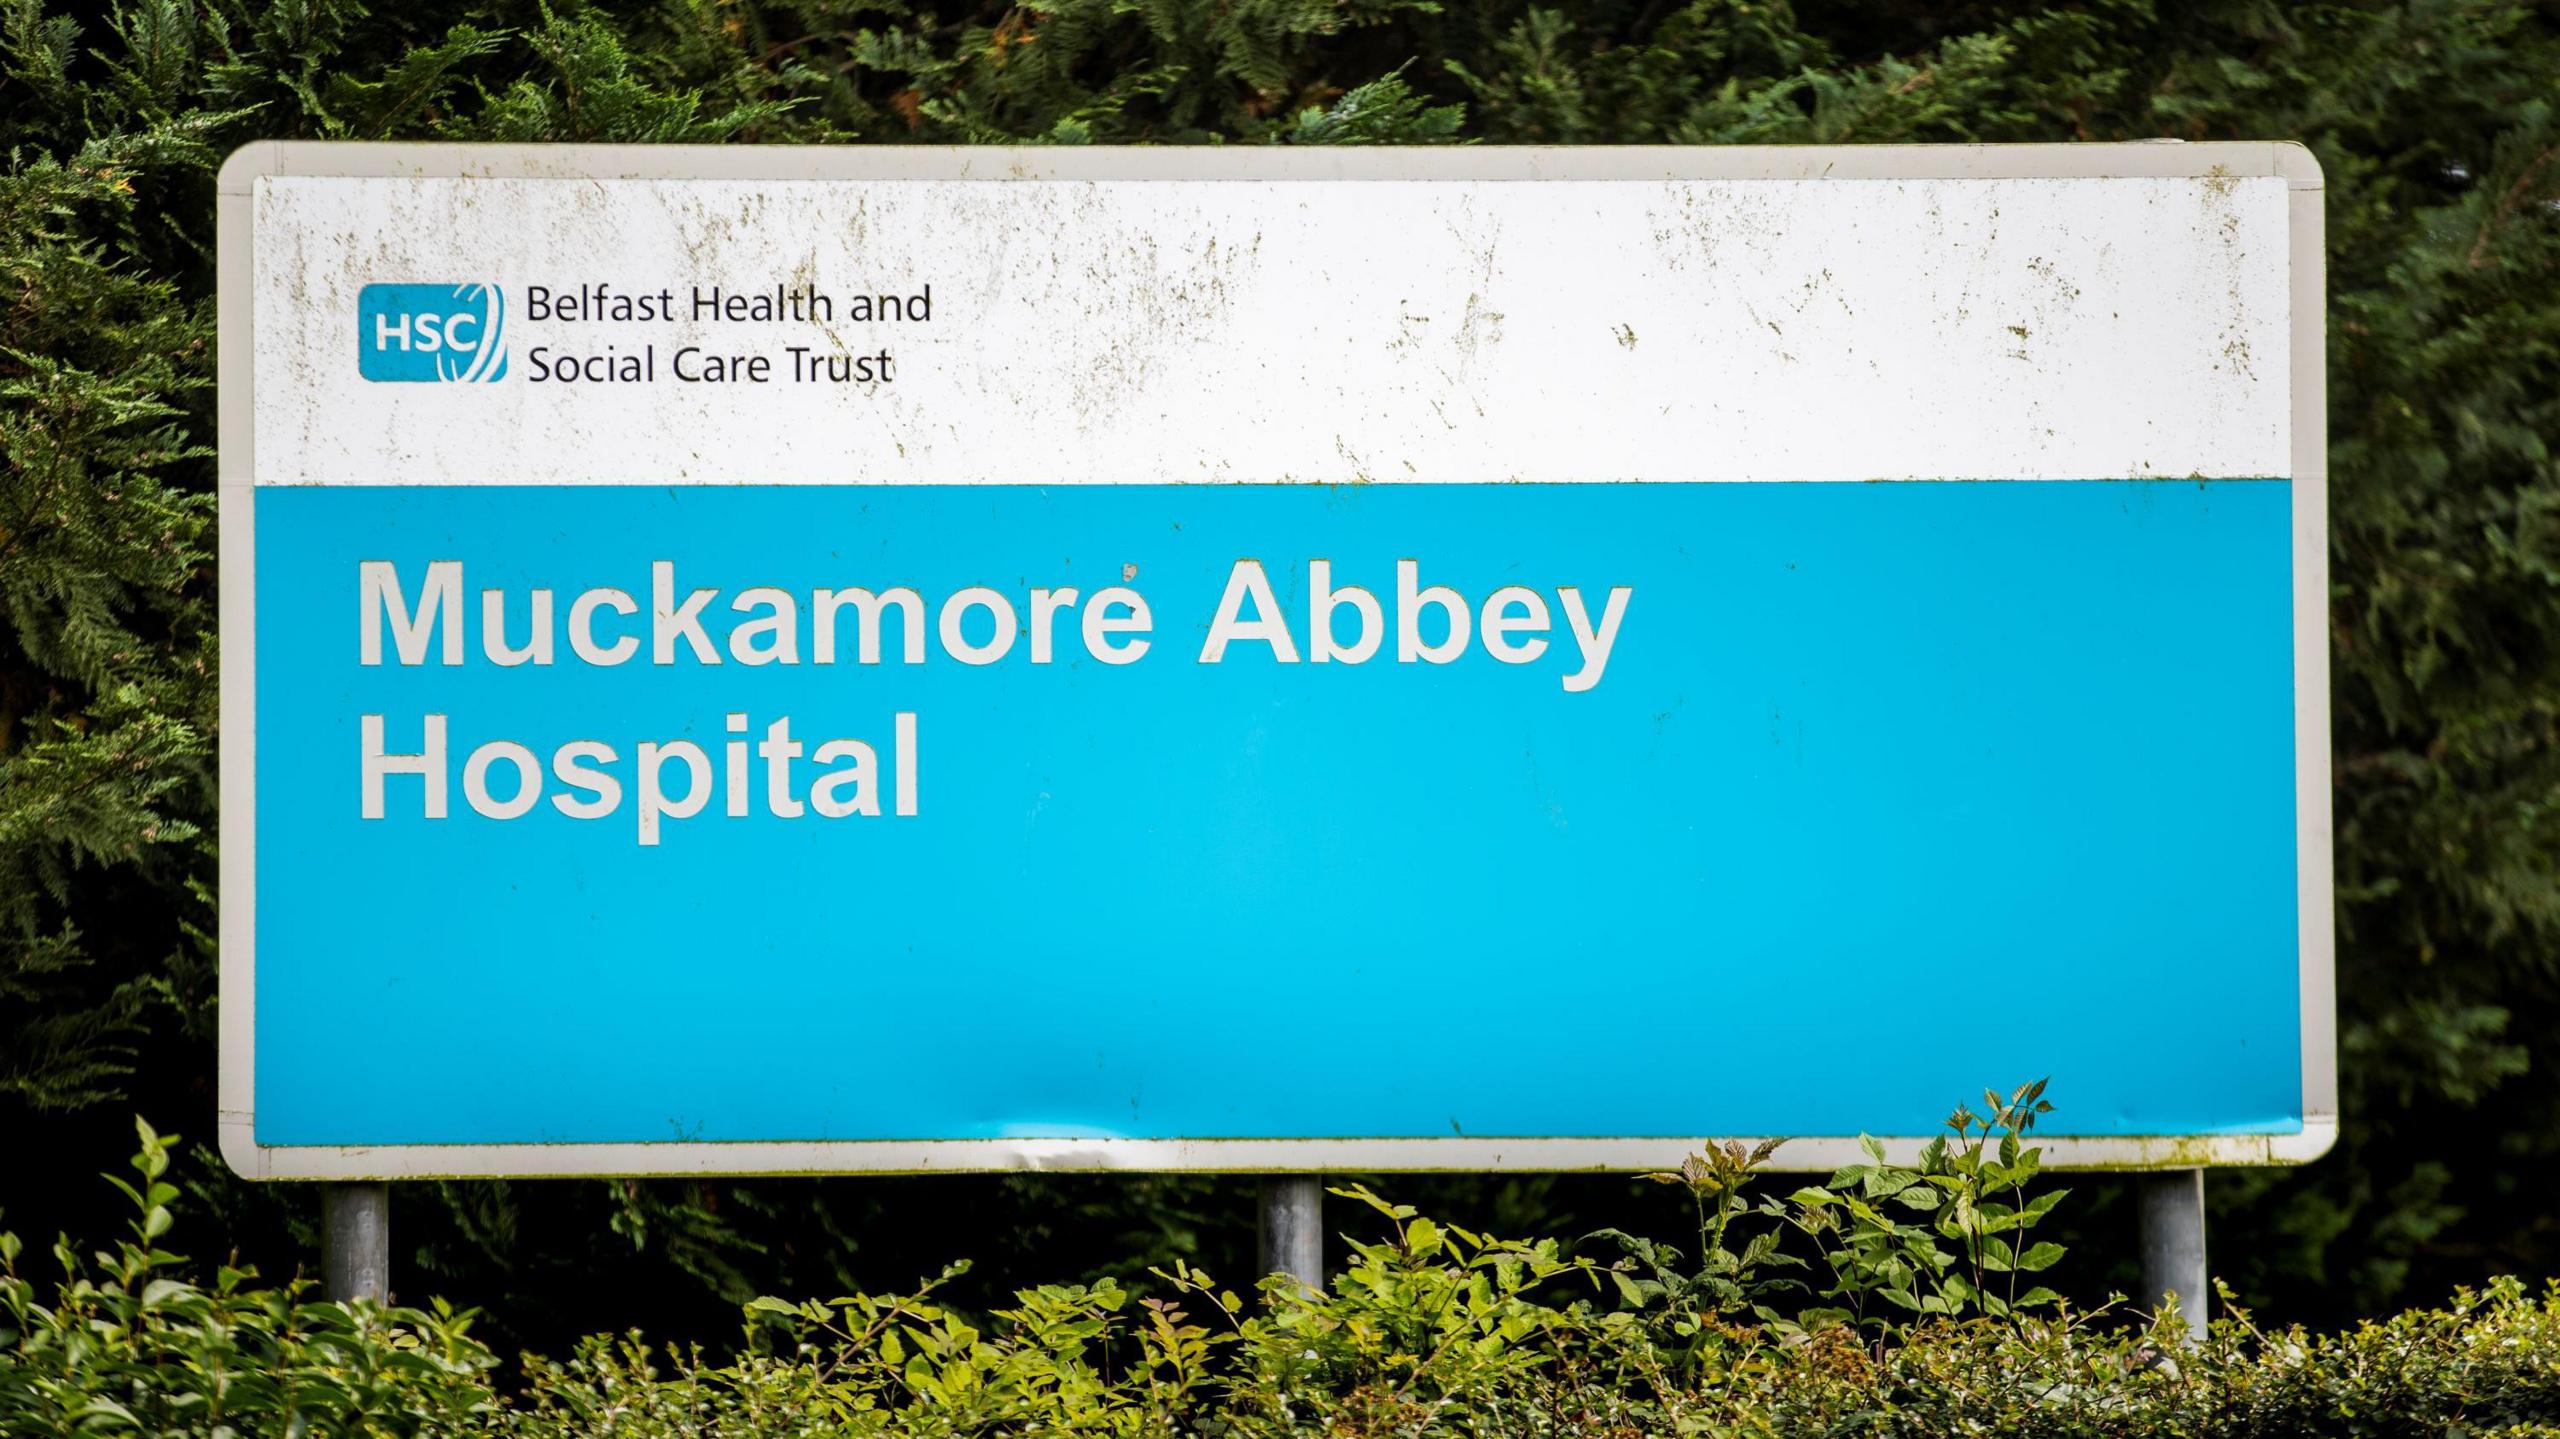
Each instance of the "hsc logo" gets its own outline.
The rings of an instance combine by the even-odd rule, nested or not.
[[[501,290],[489,284],[365,284],[358,293],[359,373],[368,381],[413,382],[493,382],[503,377],[508,364],[503,335],[504,305]]]

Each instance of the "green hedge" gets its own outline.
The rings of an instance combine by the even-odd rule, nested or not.
[[[1701,1262],[1689,1273],[1665,1245],[1613,1232],[1570,1245],[1498,1239],[1435,1223],[1355,1188],[1373,1231],[1322,1295],[1275,1276],[1249,1301],[1186,1266],[1159,1272],[1147,1297],[1109,1280],[1020,1290],[1010,1306],[968,1317],[940,1301],[941,1278],[906,1294],[750,1303],[734,1355],[652,1346],[639,1334],[591,1337],[566,1357],[502,1365],[463,1312],[324,1302],[225,1264],[207,1274],[162,1247],[173,1225],[168,1141],[143,1128],[128,1237],[85,1258],[67,1239],[45,1286],[25,1277],[18,1238],[0,1234],[0,1434],[731,1436],[870,1434],[1569,1435],[2560,1435],[2560,1284],[2535,1296],[2514,1280],[2344,1333],[2264,1332],[2236,1313],[2192,1337],[2174,1312],[2155,1322],[2021,1295],[1999,1276],[2037,1267],[2027,1237],[2059,1192],[2034,1195],[2038,1154],[2020,1141],[2037,1101],[2029,1090],[1906,1167],[1862,1163],[1785,1197],[1747,1195],[1764,1151],[1712,1150],[1668,1176],[1698,1199]],[[1807,1244],[1818,1264],[1787,1256],[1785,1243]]]

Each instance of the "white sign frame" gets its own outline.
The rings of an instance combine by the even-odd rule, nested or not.
[[[2329,689],[2323,177],[2310,152],[2292,143],[2159,143],[2096,145],[1351,149],[567,146],[258,142],[240,149],[218,179],[220,610],[222,649],[219,1147],[232,1166],[249,1179],[369,1179],[494,1176],[910,1173],[1031,1170],[1244,1172],[1648,1170],[1670,1166],[1711,1136],[1622,1138],[1036,1139],[290,1147],[258,1145],[254,1132],[255,734],[252,234],[254,185],[261,176],[788,180],[1828,180],[2278,178],[2288,186],[2296,792],[2303,1127],[2294,1134],[2059,1137],[2043,1140],[2051,1166],[2096,1169],[2299,1164],[2323,1155],[2338,1137]],[[1817,1137],[1787,1143],[1773,1161],[1782,1169],[1823,1170],[1861,1158],[1855,1138]],[[1888,1154],[1907,1162],[1930,1136],[1882,1136]],[[362,1034],[349,1035],[350,1073],[369,1071]]]

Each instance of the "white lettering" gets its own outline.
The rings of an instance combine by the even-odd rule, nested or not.
[[[553,635],[553,590],[538,588],[530,592],[531,629],[526,646],[519,650],[509,646],[505,638],[504,592],[496,589],[482,590],[483,650],[493,662],[504,667],[517,667],[529,662],[539,666],[550,666],[554,660]]]
[[[848,760],[846,767],[823,774],[812,786],[809,804],[820,816],[838,819],[856,814],[876,816],[880,811],[875,789],[875,752],[869,744],[857,740],[839,739],[821,743],[813,758],[822,765]]]
[[[676,641],[681,637],[691,648],[697,661],[708,666],[720,664],[722,659],[700,623],[700,612],[717,594],[716,589],[694,589],[680,606],[674,598],[673,563],[657,560],[652,564],[653,624],[652,663],[659,665],[673,665]]]
[[[387,615],[393,628],[396,651],[403,666],[425,665],[429,640],[439,620],[444,620],[440,661],[453,667],[463,663],[462,617],[463,569],[461,561],[430,561],[415,612],[408,603],[393,564],[385,561],[360,561],[360,663],[369,667],[382,664],[382,626]]]
[[[424,715],[422,749],[416,754],[385,754],[384,715],[367,713],[360,718],[361,774],[361,817],[372,820],[385,818],[384,790],[386,776],[408,774],[423,778],[423,817],[441,820],[447,816],[446,741],[447,717],[439,714]]]
[[[767,729],[764,738],[757,744],[757,753],[766,763],[767,811],[779,818],[798,818],[804,813],[804,804],[791,793],[791,762],[803,754],[804,746],[790,735],[790,718],[786,715],[775,720]]]
[[[707,753],[698,745],[683,740],[662,745],[652,742],[640,743],[635,754],[638,771],[637,835],[640,846],[653,847],[660,843],[661,817],[683,820],[694,817],[707,805],[713,785],[713,769]],[[663,769],[669,759],[680,761],[689,773],[689,785],[681,798],[670,801],[665,794]]]
[[[995,663],[1011,650],[1018,628],[1018,619],[1010,602],[992,588],[973,586],[954,592],[941,607],[939,631],[944,650],[963,663],[982,666]],[[986,646],[972,645],[965,638],[963,623],[970,608],[986,608],[993,620],[993,633]]]
[[[851,604],[858,614],[857,657],[861,664],[879,664],[882,611],[893,604],[903,612],[903,663],[923,663],[925,648],[925,609],[920,595],[912,588],[896,587],[876,595],[869,589],[856,587],[844,590],[817,589],[812,594],[814,635],[813,652],[816,664],[832,664],[836,661],[835,618],[839,609]]]
[[[901,711],[894,716],[893,737],[895,752],[895,794],[894,813],[900,816],[915,816],[918,812],[918,770],[917,717],[914,712]]]
[[[616,763],[619,754],[610,746],[599,742],[581,740],[563,745],[553,756],[553,773],[562,783],[593,797],[579,800],[565,794],[554,794],[550,802],[567,817],[582,820],[602,819],[618,808],[624,793],[617,777],[593,766]]]
[[[1508,664],[1527,664],[1541,657],[1549,647],[1548,640],[1540,636],[1515,645],[1509,637],[1517,631],[1544,635],[1552,626],[1548,607],[1539,592],[1523,586],[1507,586],[1496,590],[1485,602],[1480,630],[1485,649],[1498,661]],[[1506,613],[1515,607],[1524,612],[1517,618]]]
[[[1134,662],[1148,652],[1151,642],[1143,637],[1115,644],[1111,636],[1121,634],[1151,634],[1152,618],[1146,600],[1131,588],[1112,586],[1096,591],[1082,613],[1082,637],[1089,654],[1104,664],[1122,665]],[[1114,610],[1128,610],[1126,615],[1113,615]]]
[[[1310,631],[1307,656],[1312,663],[1342,662],[1356,665],[1367,660],[1376,652],[1382,640],[1383,618],[1378,600],[1365,589],[1351,585],[1337,592],[1331,585],[1331,561],[1319,559],[1309,562],[1309,597]],[[1337,645],[1334,617],[1337,607],[1348,604],[1359,620],[1357,638],[1348,646]]]
[[[529,748],[511,741],[494,741],[477,747],[467,760],[462,781],[467,801],[475,812],[492,819],[512,820],[530,811],[539,800],[542,786],[540,765]],[[488,772],[494,763],[503,760],[517,770],[516,792],[506,801],[494,800],[488,787]]]
[[[1074,606],[1079,598],[1079,591],[1074,588],[1048,589],[1035,587],[1031,592],[1030,660],[1035,664],[1049,664],[1053,657],[1053,630],[1056,612]]]
[[[799,663],[797,643],[797,603],[790,594],[776,587],[753,587],[742,591],[731,600],[731,610],[743,614],[761,605],[771,611],[768,615],[747,620],[732,628],[728,641],[730,655],[742,665],[759,666],[775,663],[794,665]],[[766,642],[760,647],[753,642],[761,637]]]
[[[1441,585],[1418,589],[1418,562],[1407,558],[1397,563],[1397,618],[1399,662],[1410,663],[1418,658],[1433,664],[1448,664],[1460,657],[1469,645],[1471,610],[1457,592]],[[1447,627],[1442,644],[1429,646],[1421,639],[1421,610],[1428,605],[1441,609]]]
[[[1581,669],[1561,681],[1566,692],[1586,692],[1598,684],[1604,672],[1631,594],[1631,587],[1619,586],[1611,589],[1597,632],[1592,628],[1578,587],[1560,587],[1558,592],[1582,657]]]
[[[1269,645],[1276,663],[1296,664],[1300,657],[1259,560],[1241,559],[1235,562],[1198,660],[1202,664],[1221,664],[1229,643],[1259,639]],[[1240,620],[1240,611],[1247,598],[1253,602],[1256,617],[1249,621]]]
[[[637,653],[637,637],[626,635],[605,646],[598,646],[593,633],[594,612],[601,607],[626,615],[637,614],[638,606],[632,595],[618,589],[598,588],[583,592],[572,604],[568,623],[571,648],[578,658],[589,664],[604,667],[619,665]]]

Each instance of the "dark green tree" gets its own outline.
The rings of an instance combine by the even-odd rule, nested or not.
[[[2216,1180],[2225,1272],[2299,1313],[2361,1309],[2504,1269],[2560,1270],[2538,1176],[2560,1165],[2560,583],[2554,438],[2560,430],[2560,15],[2546,3],[2378,0],[2302,6],[2075,0],[2070,4],[1609,0],[1569,8],[1392,0],[1070,0],[1042,5],[684,0],[617,5],[130,0],[98,12],[0,2],[0,974],[0,1126],[52,1160],[0,1169],[0,1200],[22,1229],[67,1205],[121,1150],[132,1109],[202,1137],[211,1122],[215,690],[211,456],[211,174],[231,145],[266,137],[850,143],[1748,143],[2283,138],[2309,143],[2328,174],[2340,965],[2347,1138],[2307,1171]],[[950,1254],[1068,1253],[1130,1274],[1150,1257],[1235,1254],[1245,1240],[1243,1190],[1207,1180],[1020,1180],[798,1184],[443,1185],[405,1200],[408,1260],[445,1289],[564,1325],[721,1315],[708,1297],[904,1280]],[[1614,1182],[1452,1182],[1433,1203],[1553,1228],[1558,1205],[1617,1214],[1637,1202]],[[308,1204],[201,1171],[243,1243],[289,1268]],[[1595,1043],[1627,1020],[1564,981],[1542,1002],[1583,1007]],[[598,1292],[592,1278],[615,1251],[629,1287]],[[357,1082],[413,1082],[353,1058]]]

